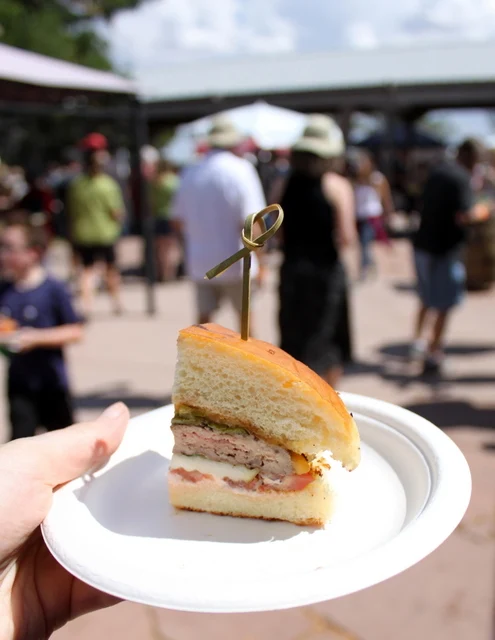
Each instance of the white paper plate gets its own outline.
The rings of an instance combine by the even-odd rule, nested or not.
[[[282,609],[335,598],[363,589],[400,573],[429,554],[451,534],[464,514],[470,499],[471,479],[467,462],[455,444],[435,426],[407,410],[381,401],[350,394],[341,394],[347,408],[354,413],[362,438],[362,463],[353,473],[334,470],[337,492],[335,516],[324,531],[286,524],[176,511],[168,504],[166,476],[172,445],[170,422],[173,412],[171,405],[132,420],[123,442],[107,466],[91,479],[78,479],[58,491],[42,528],[46,543],[59,562],[78,578],[104,591],[126,599],[165,608],[201,612],[240,612]]]

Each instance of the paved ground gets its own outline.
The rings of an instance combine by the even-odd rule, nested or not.
[[[399,242],[392,253],[385,251],[380,255],[381,275],[376,281],[353,287],[353,318],[359,362],[344,380],[341,388],[388,400],[415,410],[443,427],[464,451],[472,468],[474,487],[472,503],[461,525],[442,547],[417,566],[383,584],[354,595],[319,605],[283,612],[243,615],[196,615],[159,610],[129,603],[77,620],[55,635],[55,640],[105,640],[109,638],[151,640],[226,640],[238,635],[240,640],[494,640],[495,492],[495,392],[495,292],[472,295],[456,317],[451,329],[449,380],[439,385],[419,379],[402,358],[415,304],[410,288],[411,280],[407,247]],[[128,281],[125,293],[127,314],[117,320],[109,315],[105,298],[100,299],[97,317],[88,328],[85,343],[73,348],[70,360],[82,418],[94,415],[115,399],[125,399],[135,415],[166,402],[172,383],[177,330],[192,321],[192,291],[186,282],[161,287],[159,291],[159,315],[152,319],[143,316],[144,292],[137,282]],[[267,340],[277,340],[275,322],[276,303],[274,278],[258,300],[258,335]],[[222,311],[219,320],[227,325],[233,321],[229,310]],[[136,248],[125,249],[128,261]],[[3,404],[0,425],[5,428]]]

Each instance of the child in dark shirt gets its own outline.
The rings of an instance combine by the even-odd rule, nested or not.
[[[0,315],[9,317],[16,322],[19,329],[6,344],[9,355],[8,388],[9,411],[12,430],[12,439],[34,435],[37,427],[42,426],[49,430],[59,429],[73,424],[73,410],[66,365],[63,352],[64,346],[81,339],[83,331],[68,294],[61,283],[46,274],[41,263],[46,246],[46,238],[43,230],[22,222],[12,222],[5,227],[0,236],[0,261],[3,283],[0,287]]]

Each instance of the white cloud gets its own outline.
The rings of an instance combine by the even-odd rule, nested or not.
[[[417,9],[404,19],[400,26],[400,31],[404,37],[418,37],[425,41],[451,41],[455,42],[459,40],[485,40],[495,36],[495,0],[436,0],[435,2],[427,1],[421,3]]]
[[[368,49],[376,47],[378,44],[378,40],[374,28],[370,23],[364,22],[352,22],[346,30],[346,38],[351,48],[362,49]]]
[[[230,55],[246,53],[271,53],[291,51],[296,48],[297,29],[291,20],[280,13],[281,0],[194,0],[150,0],[137,10],[123,12],[114,19],[110,32],[111,50],[117,61],[129,65],[137,72],[144,67],[159,66],[171,61],[192,59],[208,55]]]
[[[495,0],[372,0],[307,0],[303,2],[299,0],[148,0],[135,10],[122,12],[115,17],[109,30],[112,54],[118,63],[138,75],[145,69],[161,68],[168,63],[192,60],[209,56],[223,56],[350,48],[367,48],[391,45],[446,41],[479,40],[495,37]]]

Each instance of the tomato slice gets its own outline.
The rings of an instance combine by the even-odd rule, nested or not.
[[[201,480],[208,479],[212,479],[212,476],[208,474],[204,474],[198,471],[188,471],[182,468],[177,468],[170,471],[180,476],[186,481],[194,483],[200,482]]]
[[[227,479],[224,479],[230,486],[239,488],[250,491],[268,492],[273,491],[287,492],[292,491],[299,491],[303,489],[314,480],[314,476],[310,473],[287,476],[278,484],[265,483],[257,477],[248,483],[244,482],[233,482]]]
[[[262,492],[269,491],[300,491],[306,488],[314,480],[314,476],[310,473],[295,475],[285,477],[280,484],[265,484],[257,477],[249,482],[233,481],[224,477],[224,481],[232,487],[235,487],[250,491],[258,491]],[[180,476],[186,481],[193,483],[197,483],[206,479],[212,480],[213,476],[196,471],[187,471],[182,468],[177,468],[170,471]]]
[[[307,474],[293,475],[289,477],[284,480],[284,490],[289,491],[299,491],[304,489],[309,484],[314,481],[314,476],[310,473],[305,473]]]

